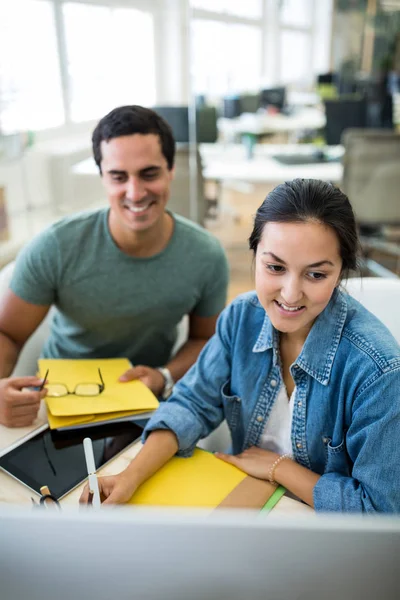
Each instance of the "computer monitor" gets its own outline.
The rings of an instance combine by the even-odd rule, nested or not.
[[[275,518],[245,511],[215,512],[207,516],[203,514],[113,507],[109,509],[70,512],[50,510],[0,510],[0,596],[2,600],[69,600],[73,598],[100,600],[118,599],[175,600],[292,600],[377,600],[398,600],[400,596],[400,570],[397,565],[400,549],[400,518],[341,516],[316,516]]]
[[[156,106],[152,109],[165,119],[170,126],[174,135],[175,141],[178,143],[189,143],[189,117],[188,106]]]
[[[260,101],[260,105],[265,108],[271,105],[281,111],[285,107],[286,95],[286,87],[274,87],[276,88],[263,89],[261,92]]]
[[[329,73],[325,73],[317,75],[317,83],[318,85],[329,84],[334,84],[335,82],[335,74],[332,72],[327,72]]]

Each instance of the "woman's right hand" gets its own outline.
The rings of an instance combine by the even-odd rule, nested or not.
[[[123,504],[128,502],[131,498],[136,490],[136,486],[128,476],[123,472],[117,475],[109,476],[99,477],[98,482],[101,500],[102,504]],[[80,504],[88,504],[89,490],[88,484],[86,484],[79,500]]]

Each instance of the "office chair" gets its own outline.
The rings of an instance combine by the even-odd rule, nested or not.
[[[342,141],[345,149],[343,164],[343,190],[348,196],[351,202],[361,229],[366,231],[377,229],[384,225],[400,225],[400,167],[400,135],[385,129],[367,129],[349,129],[343,135]]]
[[[218,137],[217,122],[217,109],[213,106],[204,105],[196,108],[196,131],[197,143],[215,143]]]
[[[347,129],[356,127],[365,128],[367,124],[367,110],[365,97],[355,95],[353,96],[345,96],[334,99],[324,99],[326,118],[325,136],[327,145],[336,145],[341,143],[341,137],[343,132]]]
[[[223,98],[223,105],[222,116],[227,119],[232,119],[240,116],[241,112],[240,100],[239,96],[227,96]]]

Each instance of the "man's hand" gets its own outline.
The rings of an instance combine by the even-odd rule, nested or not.
[[[160,396],[163,390],[165,385],[165,381],[163,375],[156,369],[147,366],[139,365],[128,369],[124,374],[120,376],[119,381],[122,382],[126,382],[138,379],[144,383],[156,396]]]
[[[40,387],[44,381],[38,377],[30,376],[32,377],[8,378],[0,380],[0,424],[10,427],[22,427],[31,425],[37,417],[41,399],[45,397],[46,393],[45,387],[42,391],[26,389],[30,387]]]
[[[237,467],[249,475],[261,479],[267,480],[272,466],[279,457],[279,454],[253,446],[240,454],[234,456],[221,453],[215,453],[216,457]]]
[[[109,504],[122,504],[128,502],[136,490],[136,486],[123,472],[117,475],[101,477],[98,480],[101,502],[106,505]],[[89,497],[89,489],[88,484],[86,484],[79,500],[80,504],[87,504]]]

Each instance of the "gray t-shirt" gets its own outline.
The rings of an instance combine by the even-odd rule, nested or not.
[[[203,317],[214,316],[225,307],[228,278],[228,269],[225,255],[218,241],[207,231],[180,216],[174,215],[174,232],[166,248],[159,254],[146,258],[129,257],[117,247],[109,232],[108,221],[109,209],[86,212],[59,221],[33,239],[18,255],[10,289],[18,296],[31,304],[56,306],[50,335],[41,354],[45,357],[60,358],[91,358],[128,357],[133,364],[162,365],[168,361],[177,335],[177,325],[184,315],[192,313]]]

